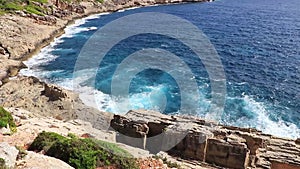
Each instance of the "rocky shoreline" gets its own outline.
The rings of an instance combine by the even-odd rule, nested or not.
[[[0,17],[0,106],[4,107],[11,112],[18,123],[18,132],[10,136],[0,134],[0,142],[12,145],[26,146],[42,131],[56,132],[65,135],[69,133],[77,133],[79,137],[86,135],[111,142],[117,142],[136,157],[150,156],[148,150],[153,153],[159,152],[169,159],[179,164],[184,168],[245,168],[300,169],[300,141],[280,138],[264,134],[254,129],[249,129],[226,126],[222,126],[193,117],[166,116],[155,112],[141,110],[128,112],[124,117],[105,112],[100,112],[94,108],[86,106],[80,99],[77,94],[54,85],[45,83],[34,77],[26,77],[18,75],[19,70],[26,67],[22,62],[38,52],[55,38],[63,34],[66,26],[74,22],[74,20],[98,13],[111,12],[133,7],[186,2],[207,2],[207,0],[108,0],[101,4],[89,1],[69,5],[62,3],[57,11],[46,16],[40,16],[18,12],[14,14],[7,14]],[[42,163],[59,163],[56,159],[49,159],[36,154],[29,153],[29,157],[25,161],[16,161],[18,168],[29,168]],[[156,146],[165,141],[175,144],[171,147]],[[72,168],[63,162],[59,168]],[[122,134],[135,137],[134,141],[127,137],[122,137]],[[155,139],[150,138],[163,133],[162,137]],[[189,129],[187,133],[178,138],[185,129]],[[2,150],[1,146],[7,146],[0,144],[0,156]],[[44,162],[38,163],[33,162],[38,160]],[[51,167],[57,169],[58,165]],[[160,152],[162,150],[168,153]]]
[[[64,33],[64,29],[70,24],[74,23],[75,20],[89,16],[93,14],[97,14],[107,12],[114,12],[120,10],[134,7],[138,7],[162,4],[182,3],[189,2],[206,2],[210,0],[171,0],[173,1],[165,0],[127,0],[123,1],[113,0],[107,0],[102,3],[98,3],[86,1],[81,2],[70,10],[67,4],[62,4],[61,8],[58,12],[43,17],[32,14],[26,14],[22,12],[18,12],[15,14],[7,14],[0,17],[0,82],[6,82],[10,76],[11,77],[16,76],[19,70],[26,66],[20,62],[26,60],[40,51],[40,49],[48,45],[57,37],[58,37]],[[73,12],[75,7],[79,7],[83,10]],[[64,13],[64,15],[57,16],[57,13]],[[55,3],[53,0],[49,2]]]
[[[120,133],[116,138],[118,142],[148,150],[154,153],[162,151],[166,151],[174,157],[190,160],[196,164],[205,162],[209,164],[214,164],[221,167],[242,169],[247,168],[291,169],[300,169],[300,147],[299,140],[285,139],[272,136],[251,128],[241,128],[229,126],[224,126],[208,121],[194,117],[174,116],[169,116],[150,111],[138,110],[136,111],[129,111],[125,116],[115,115],[110,126]]]

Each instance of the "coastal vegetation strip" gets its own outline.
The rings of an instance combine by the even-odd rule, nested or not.
[[[49,14],[53,9],[59,7],[61,4],[78,3],[82,0],[71,1],[73,0],[55,0],[55,3],[49,3],[48,0],[0,0],[0,14],[11,13],[13,13],[17,11],[23,11],[27,13],[34,14],[42,16]],[[95,2],[103,3],[105,1],[101,0],[95,0]]]
[[[36,138],[30,146],[28,150],[39,152],[44,151],[46,155],[54,157],[66,162],[73,167],[79,169],[83,169],[100,167],[107,166],[114,166],[118,168],[132,168],[130,169],[138,168],[136,161],[128,152],[120,148],[116,145],[112,143],[107,142],[89,138],[79,138],[73,134],[69,134],[68,137],[65,137],[55,133],[49,132],[41,132]]]
[[[11,113],[10,113],[7,111],[2,107],[0,107],[0,129],[4,127],[8,127],[12,132],[16,132],[17,128],[16,130],[16,125],[12,116]]]

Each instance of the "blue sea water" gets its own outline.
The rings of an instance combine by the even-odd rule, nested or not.
[[[130,109],[136,109],[140,108],[157,110],[167,114],[179,113],[182,97],[193,99],[195,92],[199,93],[200,101],[197,106],[197,110],[193,114],[205,118],[209,112],[211,101],[211,88],[208,74],[201,60],[197,59],[188,47],[171,38],[152,34],[145,34],[137,35],[121,41],[113,48],[103,64],[96,68],[82,69],[77,76],[82,82],[80,86],[72,86],[73,73],[77,58],[86,41],[99,29],[111,21],[131,14],[143,12],[160,12],[175,15],[189,21],[198,27],[209,39],[217,50],[223,65],[226,77],[226,83],[227,89],[224,109],[220,123],[244,127],[254,127],[265,132],[279,136],[295,138],[300,137],[300,7],[300,1],[296,0],[281,1],[277,0],[221,0],[209,3],[193,3],[157,6],[132,9],[109,14],[95,15],[78,21],[73,25],[67,27],[65,34],[46,47],[37,55],[26,62],[28,69],[21,70],[23,74],[36,76],[42,79],[74,90],[81,93],[82,99],[88,104],[88,95],[96,95],[98,109],[116,113],[124,113]],[[111,87],[111,75],[120,62],[120,58],[125,57],[133,51],[142,50],[146,48],[156,48],[167,49],[177,55],[182,55],[185,61],[192,70],[199,89],[191,92],[187,95],[180,95],[180,88],[173,77],[169,74],[160,70],[150,69],[143,70],[132,79],[129,90],[130,106],[124,104],[122,96],[112,96]],[[97,70],[96,82],[94,86],[89,85],[89,74]],[[122,110],[115,108],[124,106]],[[180,66],[173,68],[180,70]],[[183,68],[182,76],[185,72]]]

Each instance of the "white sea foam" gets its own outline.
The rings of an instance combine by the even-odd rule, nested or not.
[[[279,122],[272,121],[269,117],[269,113],[265,107],[263,103],[255,101],[254,99],[249,96],[245,95],[243,98],[244,102],[246,103],[244,107],[245,110],[254,114],[254,118],[250,119],[246,117],[240,119],[230,124],[231,125],[246,127],[253,127],[263,131],[265,133],[271,134],[276,136],[283,137],[297,138],[300,137],[300,130],[296,125],[291,123],[285,122],[282,120],[277,121]]]
[[[64,42],[64,38],[70,38],[77,34],[81,32],[95,30],[97,30],[97,27],[89,27],[85,28],[79,27],[84,24],[88,21],[92,19],[96,19],[103,15],[110,14],[108,13],[100,13],[102,14],[97,14],[89,16],[85,18],[76,20],[74,24],[69,25],[64,29],[65,33],[61,36],[57,38],[47,46],[40,51],[39,53],[28,60],[23,62],[28,68],[20,70],[20,74],[28,76],[35,76],[43,79],[47,76],[46,72],[42,70],[37,69],[37,66],[39,66],[50,62],[54,60],[59,56],[51,54],[53,50],[59,50],[54,48],[59,44]],[[51,73],[52,72],[47,72],[47,73]]]
[[[157,104],[158,97],[164,99],[162,92],[163,88],[160,86],[151,89],[152,92],[145,92],[131,95],[129,99],[131,103],[129,106],[126,98],[114,98],[97,90],[92,87],[83,86],[77,85],[86,81],[91,77],[94,70],[96,69],[87,69],[78,72],[74,79],[70,78],[57,80],[56,83],[61,86],[68,89],[73,90],[79,93],[82,100],[86,105],[91,106],[103,111],[109,111],[115,113],[125,113],[130,109],[145,108],[157,110],[161,110],[165,105],[161,105]],[[238,120],[230,125],[237,125],[245,127],[254,127],[264,132],[278,136],[285,136],[295,138],[300,137],[300,129],[294,124],[288,123],[281,120],[277,122],[272,121],[269,117],[269,114],[263,103],[257,102],[252,98],[244,94],[243,99],[245,103],[244,109],[255,114],[255,118],[251,119],[245,117]],[[60,73],[62,70],[52,71],[39,70],[36,66],[45,64],[59,57],[50,53],[52,52],[58,44],[63,43],[63,39],[72,37],[76,34],[85,31],[97,30],[97,27],[79,27],[91,19],[95,19],[108,13],[93,15],[83,19],[78,20],[72,25],[67,26],[65,30],[65,34],[60,37],[55,39],[50,45],[42,49],[41,52],[30,59],[24,62],[27,65],[28,69],[22,69],[20,74],[31,76],[35,76],[46,80],[49,75],[53,73]],[[209,108],[210,101],[203,96],[202,103],[201,101],[199,111],[207,111]],[[73,83],[75,79],[77,83]],[[245,85],[242,83],[238,85]],[[153,105],[160,105],[156,107]]]
[[[130,10],[137,9],[141,7],[131,7],[129,8],[121,9],[116,12],[124,12]]]

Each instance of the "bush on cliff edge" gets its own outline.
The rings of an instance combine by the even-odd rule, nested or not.
[[[40,151],[44,150],[45,154],[59,159],[66,162],[73,167],[79,169],[93,169],[97,167],[110,166],[115,166],[118,168],[138,168],[137,164],[130,154],[126,151],[118,147],[117,145],[110,143],[93,139],[87,138],[84,139],[76,137],[73,134],[68,137],[64,137],[58,134],[50,132],[41,132],[37,137],[30,146],[28,150],[40,152]]]
[[[2,107],[0,107],[0,128],[4,127],[8,127],[6,126],[9,125],[10,129],[12,132],[16,132],[16,125],[12,116],[11,113],[10,113],[7,111]]]

